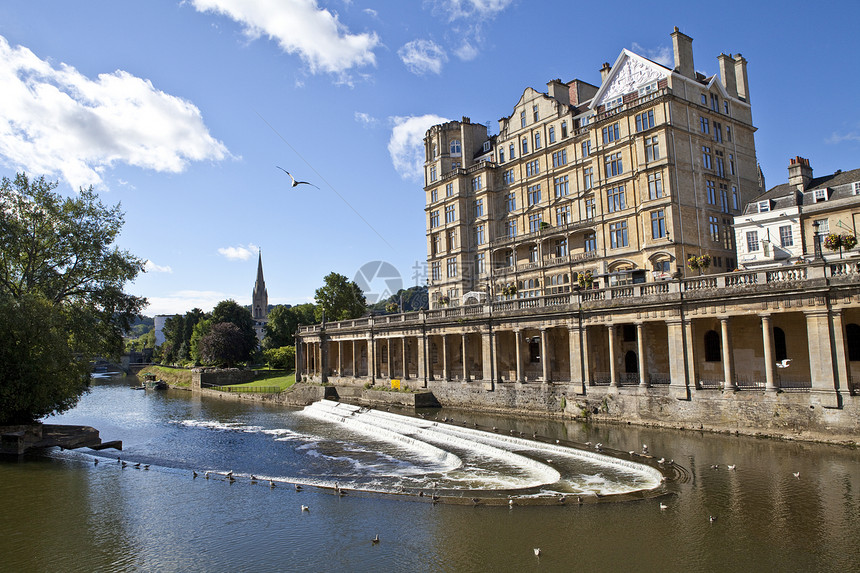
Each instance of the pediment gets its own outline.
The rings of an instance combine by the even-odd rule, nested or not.
[[[590,107],[593,109],[601,105],[656,81],[666,78],[672,73],[670,69],[629,51],[624,49],[619,56],[606,79],[593,99]]]

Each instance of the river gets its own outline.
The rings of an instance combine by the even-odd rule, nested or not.
[[[124,451],[53,451],[0,465],[0,571],[473,571],[858,571],[860,562],[860,452],[837,446],[617,425],[592,425],[447,410],[425,412],[427,420],[448,417],[469,428],[496,428],[495,436],[514,436],[519,454],[500,454],[477,433],[444,438],[434,434],[418,445],[328,420],[309,411],[205,398],[181,391],[133,391],[134,379],[104,379],[98,381],[75,409],[46,422],[93,425],[105,440],[122,439]],[[567,441],[599,443],[624,452],[647,445],[650,453],[681,465],[685,479],[657,491],[663,495],[632,501],[588,504],[595,494],[654,487],[649,475],[569,460],[559,448]],[[432,490],[447,496],[515,497],[512,505],[431,503],[414,492]],[[558,493],[587,502],[532,506],[518,501]],[[522,445],[537,433],[542,446]]]

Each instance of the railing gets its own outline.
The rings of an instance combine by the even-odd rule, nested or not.
[[[212,389],[223,392],[236,393],[258,393],[262,394],[273,393],[279,393],[283,390],[278,386],[255,386],[251,387],[233,386],[213,386]]]
[[[699,389],[711,389],[718,390],[723,389],[724,379],[700,379],[697,385]]]
[[[669,373],[651,373],[649,377],[649,381],[650,385],[669,385],[671,382],[671,377]]]
[[[812,384],[808,376],[800,375],[788,375],[778,374],[777,377],[778,381],[777,385],[782,391],[789,392],[808,392],[811,390]]]
[[[610,386],[611,382],[611,378],[610,373],[606,372],[594,372],[591,378],[591,385],[596,386]]]
[[[766,388],[766,384],[764,381],[743,377],[737,376],[735,382],[736,386],[739,391],[756,390],[763,390]]]
[[[619,373],[618,376],[618,386],[638,386],[640,383],[640,378],[638,373]]]

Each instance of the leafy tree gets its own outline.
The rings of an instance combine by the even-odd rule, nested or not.
[[[228,322],[221,322],[212,325],[208,333],[199,340],[199,352],[201,360],[205,364],[231,367],[237,363],[246,359],[248,354],[243,351],[244,334],[235,324]]]
[[[367,309],[365,297],[362,291],[354,281],[349,281],[345,276],[332,272],[324,278],[324,286],[315,291],[315,298],[317,305],[315,312],[315,321],[321,321],[324,313],[327,320],[338,321],[361,317],[366,313]]]
[[[29,422],[53,413],[70,409],[87,387],[90,360],[98,356],[116,356],[122,351],[123,336],[146,303],[145,299],[126,294],[121,289],[143,271],[143,261],[114,245],[124,221],[119,205],[106,207],[91,188],[67,199],[53,191],[58,185],[41,178],[30,180],[25,174],[18,174],[13,181],[5,177],[0,182],[0,351],[0,424]]]
[[[292,370],[295,368],[295,346],[282,346],[284,347],[268,349],[263,352],[264,357],[268,365],[273,368]]]
[[[226,322],[233,324],[237,327],[242,334],[242,343],[240,348],[241,360],[247,360],[256,348],[258,344],[252,316],[249,310],[239,305],[233,300],[229,299],[218,303],[213,310],[211,317],[211,321],[213,325]]]
[[[314,307],[313,303],[309,303],[291,307],[283,305],[277,305],[270,311],[265,329],[266,333],[262,343],[264,348],[273,349],[294,344],[294,335],[300,325],[315,324]]]
[[[202,363],[199,348],[200,340],[210,331],[212,324],[211,319],[203,318],[193,328],[190,340],[190,357],[196,365]]]
[[[375,314],[385,313],[406,312],[415,311],[428,308],[428,293],[427,286],[414,286],[407,289],[401,289],[390,297],[384,300],[378,302],[371,306],[371,311]],[[401,299],[404,308],[400,309]]]

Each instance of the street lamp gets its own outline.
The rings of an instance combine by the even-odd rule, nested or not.
[[[812,225],[813,231],[814,245],[814,259],[817,260],[821,258],[821,251],[819,229],[820,224],[818,221],[814,221]]]

